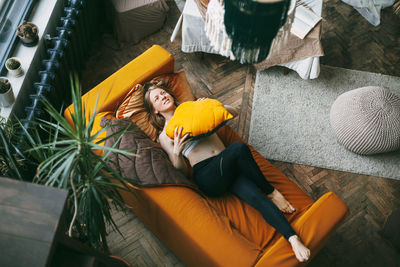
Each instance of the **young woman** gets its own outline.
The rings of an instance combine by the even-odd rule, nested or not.
[[[166,135],[165,127],[174,114],[177,102],[171,90],[162,82],[157,83],[146,83],[144,87],[145,93],[144,100],[146,109],[148,110],[151,123],[159,130],[159,141],[162,147],[167,153],[173,165],[184,173],[188,171],[184,157],[188,159],[193,169],[193,177],[200,190],[208,196],[213,197],[218,197],[230,192],[242,199],[258,210],[267,222],[281,233],[291,245],[297,259],[301,262],[307,261],[310,256],[310,250],[306,248],[281,212],[291,213],[295,210],[282,194],[267,181],[256,163],[247,145],[241,142],[235,142],[226,148],[216,133],[198,140],[187,140],[188,134],[181,136],[182,128],[176,127],[173,140]],[[231,107],[225,106],[232,115],[238,115]]]

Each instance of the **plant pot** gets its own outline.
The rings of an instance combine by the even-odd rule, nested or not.
[[[37,26],[34,24],[33,23],[24,21],[21,25],[18,26],[17,31],[17,35],[20,39],[22,44],[25,46],[31,47],[36,45],[37,44],[39,39],[38,35],[39,31]],[[24,27],[27,27],[32,29],[32,32],[28,34],[24,31]]]
[[[13,104],[15,100],[14,94],[12,88],[11,84],[9,88],[5,93],[0,92],[0,106],[3,107],[7,107]],[[2,80],[8,80],[5,78],[0,78]]]
[[[21,41],[24,46],[31,47],[35,46],[38,42],[38,36],[33,37],[35,38],[20,38]]]
[[[12,76],[17,77],[22,76],[24,72],[21,66],[20,60],[17,58],[13,57],[6,60],[5,66],[8,71]],[[19,66],[15,68],[14,69],[11,65],[10,67],[10,62],[13,61],[13,60],[18,62],[19,64]]]

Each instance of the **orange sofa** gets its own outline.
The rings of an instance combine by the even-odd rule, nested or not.
[[[299,266],[307,264],[298,262],[288,242],[274,228],[267,224],[259,212],[233,195],[215,199],[206,199],[193,190],[182,186],[168,186],[136,189],[132,186],[133,193],[122,192],[124,200],[134,212],[159,238],[167,246],[188,266],[257,266]],[[285,215],[295,230],[311,251],[311,255],[315,256],[335,230],[348,215],[348,209],[345,203],[335,194],[330,191],[315,201],[303,192],[299,187],[265,159],[251,147],[254,157],[264,174],[275,188],[279,190],[297,210],[293,214]],[[174,72],[174,58],[170,53],[158,45],[154,45],[83,96],[82,100],[88,117],[92,114],[96,101],[98,114],[95,121],[97,131],[100,127],[99,123],[102,117],[107,114],[112,115],[127,93],[135,84],[141,83],[161,74]],[[237,134],[225,125],[217,133],[226,145],[238,140],[243,141]],[[70,114],[74,109],[70,105],[63,114],[72,124]]]

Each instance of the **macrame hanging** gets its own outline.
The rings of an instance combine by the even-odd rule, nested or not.
[[[278,31],[285,22],[288,9],[290,4],[290,0],[285,0],[269,3],[253,1],[254,0],[225,0],[225,10],[224,21],[227,34],[232,41],[232,51],[237,60],[243,63],[257,63],[265,59],[269,53],[270,46]]]
[[[232,60],[235,60],[235,57],[232,52],[232,40],[228,36],[225,30],[224,19],[224,11],[225,13],[224,4],[224,0],[210,0],[207,7],[205,25],[205,33],[210,41],[210,45],[221,55],[228,57]]]

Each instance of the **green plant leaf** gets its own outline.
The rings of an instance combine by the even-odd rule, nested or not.
[[[23,178],[20,172],[19,172],[15,157],[12,155],[9,149],[9,142],[7,141],[7,137],[6,137],[2,128],[0,126],[0,138],[3,145],[2,146],[2,150],[4,151],[6,155],[8,160],[5,161],[9,170],[11,170],[13,174],[17,176],[18,179],[23,180]]]
[[[73,165],[72,163],[74,162],[76,154],[75,153],[67,154],[64,153],[61,157],[61,154],[59,157],[57,154],[52,164],[51,170],[43,172],[45,173],[44,180],[46,181],[46,185],[56,186],[60,188],[70,189],[69,188],[69,186],[67,186],[70,172]],[[69,172],[69,173],[66,174],[66,172]]]
[[[86,123],[85,132],[85,136],[90,136],[92,131],[96,115],[97,115],[97,105],[99,97],[99,95],[97,95],[96,102],[93,111],[92,115],[89,120],[87,124]],[[83,114],[85,114],[84,112]]]
[[[35,148],[37,147],[38,143],[42,143],[41,142],[40,136],[36,129],[34,129],[35,136],[32,136],[25,128],[19,120],[18,122],[20,128],[23,132],[24,136],[27,140],[26,139],[27,143],[25,145]],[[39,150],[32,150],[36,153],[35,154],[31,154],[31,156],[35,157],[38,162],[39,162],[47,157],[46,156],[43,151]],[[30,152],[32,151],[30,150],[29,150]]]

